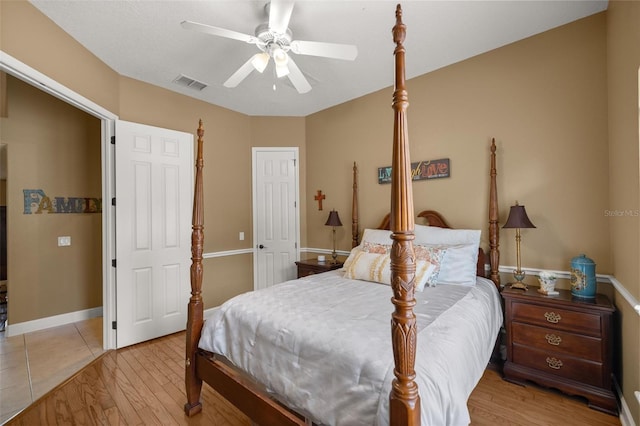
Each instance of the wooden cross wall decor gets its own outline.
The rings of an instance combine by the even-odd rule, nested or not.
[[[323,195],[321,190],[317,190],[317,194],[314,198],[317,202],[318,200],[318,210],[323,210],[322,201],[326,198],[324,194]]]

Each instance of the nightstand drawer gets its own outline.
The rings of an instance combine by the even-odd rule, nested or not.
[[[526,346],[530,346],[545,351],[551,351],[562,354],[597,362],[603,362],[602,349],[602,340],[599,338],[586,336],[548,328],[530,325],[514,321],[511,323],[513,339],[513,343]]]
[[[522,365],[579,382],[599,387],[603,386],[603,365],[600,363],[583,360],[555,352],[538,350],[530,347],[513,344],[513,362]]]
[[[515,302],[512,306],[513,311],[512,316],[513,321],[525,322],[555,329],[569,330],[576,333],[582,333],[598,337],[601,335],[601,320],[600,315],[561,309],[554,307]]]

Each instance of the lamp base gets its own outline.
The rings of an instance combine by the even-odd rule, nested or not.
[[[517,282],[510,283],[509,285],[511,289],[516,289],[527,290],[528,288],[526,284],[520,281],[515,281]]]

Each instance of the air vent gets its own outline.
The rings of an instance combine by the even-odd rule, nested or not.
[[[173,82],[181,86],[187,87],[196,90],[201,91],[208,86],[207,84],[186,76],[184,75],[179,75]]]

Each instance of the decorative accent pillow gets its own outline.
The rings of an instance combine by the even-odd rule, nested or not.
[[[353,248],[343,265],[343,270],[347,270],[358,253],[369,247],[388,246],[385,252],[390,248],[392,243],[391,236],[391,231],[385,230],[372,229],[366,228],[363,233],[361,244]],[[382,248],[379,248],[379,252],[382,252]]]
[[[355,255],[353,260],[346,269],[345,278],[371,281],[390,285],[390,269],[389,265],[390,259],[388,254],[369,253],[361,250]]]
[[[362,251],[369,253],[385,254],[389,252],[391,248],[391,244],[380,244],[366,241],[362,243],[361,247]]]
[[[383,254],[366,252],[362,250],[358,250],[354,255],[353,259],[345,269],[345,278],[371,281],[389,285],[391,284],[390,264],[390,257],[388,252]],[[415,285],[415,291],[422,291],[427,283],[436,266],[425,260],[416,260]]]
[[[414,245],[414,250],[417,261],[423,260],[428,262],[434,266],[432,271],[426,279],[426,285],[432,287],[437,284],[443,260],[448,249],[441,247]]]
[[[343,268],[342,269],[344,270],[348,269],[351,264],[358,253],[362,252],[362,245],[360,245],[353,248],[347,258],[343,264]]]
[[[415,244],[419,245],[437,247],[442,249],[446,249],[446,256],[443,258],[437,281],[438,284],[470,285],[475,285],[476,281],[476,274],[477,260],[481,231],[476,230],[452,229],[426,226],[422,225],[415,225],[415,233],[416,237]]]
[[[431,280],[430,279],[432,276],[436,267],[436,265],[430,263],[430,262],[422,260],[416,260],[415,283],[415,291],[419,292],[423,291],[426,285],[432,286],[435,285],[435,281]],[[433,285],[429,282],[433,281]]]
[[[426,286],[436,286],[443,257],[446,252],[446,248],[428,246],[414,245],[414,252],[416,256],[416,261],[426,261],[433,265],[433,269],[423,277],[418,275],[418,265],[416,273],[417,288]],[[383,238],[372,238],[368,241],[363,241],[359,248],[366,253],[389,254],[393,244],[381,244],[377,242],[373,242],[370,240],[378,241],[386,239],[386,233],[377,234]],[[420,285],[424,280],[425,284]],[[374,235],[370,233],[370,237]]]

